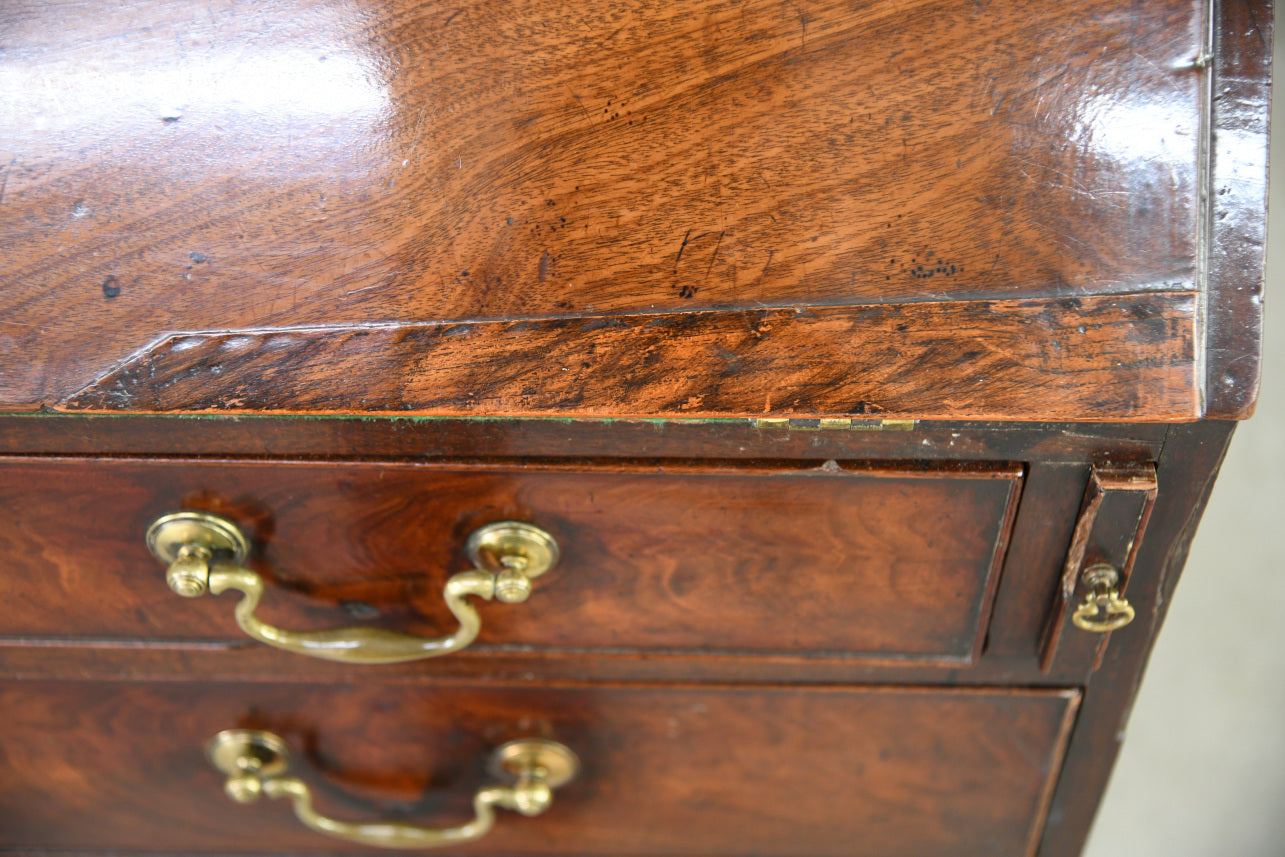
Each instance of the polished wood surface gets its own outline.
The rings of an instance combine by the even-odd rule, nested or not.
[[[470,792],[484,782],[486,753],[505,740],[533,735],[553,737],[573,748],[585,766],[581,778],[558,792],[552,810],[536,820],[505,813],[484,841],[444,853],[492,854],[821,855],[905,857],[947,853],[961,857],[1019,857],[1031,855],[1079,696],[1073,691],[992,689],[568,686],[553,688],[508,687],[254,686],[232,684],[38,682],[1,685],[0,783],[1,845],[83,849],[109,842],[121,850],[342,853],[366,850],[338,844],[303,829],[282,804],[234,805],[222,792],[221,779],[202,758],[202,746],[218,731],[235,726],[273,730],[298,749],[298,773],[315,786],[321,811],[354,820],[389,818],[433,825],[467,818]]]
[[[270,582],[259,618],[285,628],[309,630],[366,621],[433,637],[455,628],[440,591],[447,576],[469,566],[463,548],[470,531],[506,518],[531,522],[551,532],[561,545],[562,561],[537,581],[532,599],[522,605],[479,604],[484,624],[477,646],[711,654],[810,654],[966,664],[976,659],[985,636],[1020,487],[1019,466],[910,468],[831,463],[820,468],[711,467],[707,465],[466,467],[348,463],[158,461],[9,459],[0,461],[0,505],[16,512],[0,529],[8,573],[0,581],[0,635],[182,640],[243,639],[232,618],[235,596],[186,600],[171,593],[141,537],[152,519],[193,507],[231,516],[254,541],[250,564]]]
[[[1252,403],[1256,337],[1232,333],[1256,312],[1253,258],[1262,182],[1239,178],[1262,141],[1262,51],[1228,31],[1217,71],[1252,95],[1243,111],[1203,97],[1201,8],[1184,0],[1158,0],[1123,11],[1117,3],[825,2],[789,9],[765,2],[553,4],[296,1],[272,6],[157,0],[110,9],[91,3],[8,4],[0,14],[8,40],[0,65],[8,90],[0,185],[0,404],[22,410],[56,405],[131,410],[255,407],[290,411],[535,412],[861,414],[876,410],[924,416],[1186,420],[1202,414],[1204,341],[1193,305],[1210,303],[1210,368],[1235,374],[1210,407],[1241,414]],[[305,339],[325,353],[326,336],[291,333],[261,341],[253,331],[322,326],[399,325],[485,320],[511,332],[513,320],[540,320],[526,345],[550,357],[494,389],[437,400],[423,388],[494,372],[493,352],[438,348],[391,366],[362,351],[333,379],[329,402],[289,397],[298,375],[276,384],[255,359],[298,367],[299,352],[273,345]],[[755,342],[700,341],[661,349],[651,366],[594,362],[582,319],[645,315],[677,341],[702,320],[727,331],[773,307],[815,314],[766,339],[773,367],[753,369]],[[1205,181],[1233,173],[1238,182],[1215,212],[1239,248],[1204,287]],[[833,375],[776,364],[777,353],[871,354],[846,366],[864,380],[826,397]],[[1171,350],[1157,353],[1148,335],[1099,329],[1108,299],[1123,301],[1127,323],[1167,319]],[[134,354],[159,347],[173,391],[111,373]],[[204,331],[236,360],[184,362],[168,335]],[[1213,125],[1236,149],[1201,171],[1202,136]],[[909,328],[862,326],[865,313],[905,315]],[[613,367],[642,371],[645,391],[620,389]],[[392,368],[362,404],[369,376]],[[1098,350],[1110,338],[1122,354],[1108,358]]]

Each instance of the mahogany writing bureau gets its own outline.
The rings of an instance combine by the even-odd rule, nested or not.
[[[1075,855],[1082,847],[1153,639],[1235,422],[1252,412],[1258,377],[1271,6],[1264,2],[758,2],[504,2],[147,0],[127,5],[16,2],[0,8],[0,736],[0,851],[10,854],[361,854],[383,846],[483,855]]]

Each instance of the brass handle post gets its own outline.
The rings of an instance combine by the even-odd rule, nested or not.
[[[147,531],[147,544],[156,557],[167,564],[166,580],[173,592],[185,597],[198,597],[208,592],[216,596],[231,589],[243,593],[234,613],[238,625],[251,638],[285,650],[327,660],[360,664],[387,664],[447,655],[467,647],[479,634],[482,622],[476,609],[467,599],[471,596],[510,603],[526,601],[532,590],[532,580],[555,566],[559,553],[556,541],[548,533],[527,523],[508,521],[485,526],[469,536],[468,551],[476,567],[451,576],[444,585],[443,600],[460,625],[453,633],[432,639],[382,629],[357,626],[305,632],[287,630],[265,623],[254,615],[265,591],[264,580],[258,573],[241,565],[248,553],[250,544],[238,527],[226,518],[203,512],[180,512],[159,518]]]
[[[554,789],[572,780],[578,774],[579,762],[575,754],[563,744],[545,739],[522,739],[504,744],[491,753],[490,768],[494,776],[511,781],[511,785],[489,785],[478,790],[473,797],[474,819],[455,827],[431,828],[395,822],[347,822],[324,816],[314,809],[310,787],[301,780],[288,775],[289,751],[283,740],[271,732],[238,729],[221,732],[212,739],[206,754],[216,769],[226,775],[225,792],[234,802],[252,803],[262,796],[291,799],[296,817],[311,830],[345,841],[393,849],[425,849],[472,841],[484,836],[495,824],[495,806],[510,810],[532,818],[551,808]]]
[[[1135,618],[1135,610],[1121,594],[1119,587],[1119,574],[1115,568],[1102,562],[1085,569],[1081,579],[1087,591],[1083,601],[1078,605],[1072,615],[1072,621],[1080,629],[1092,632],[1103,633],[1123,628]]]

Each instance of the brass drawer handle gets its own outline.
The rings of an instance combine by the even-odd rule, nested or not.
[[[337,820],[315,812],[310,788],[298,778],[285,776],[289,766],[289,751],[283,740],[271,732],[248,730],[227,730],[216,735],[206,751],[213,766],[227,776],[224,790],[233,801],[250,804],[263,795],[274,798],[290,797],[296,817],[308,828],[331,837],[365,845],[404,849],[437,847],[477,840],[494,826],[496,806],[530,817],[538,816],[551,807],[553,790],[575,778],[580,763],[574,753],[561,743],[545,739],[521,739],[504,744],[492,751],[489,768],[494,777],[510,780],[512,785],[493,785],[480,788],[473,797],[474,819],[457,827],[429,828],[394,822],[355,823]]]
[[[1115,568],[1105,563],[1098,563],[1084,570],[1081,580],[1088,592],[1072,614],[1072,621],[1080,629],[1092,632],[1104,633],[1122,628],[1131,623],[1135,616],[1135,610],[1119,592],[1119,574]]]
[[[166,578],[171,590],[184,597],[198,597],[207,591],[217,596],[230,588],[241,592],[244,596],[235,609],[235,620],[245,633],[260,642],[297,653],[339,662],[366,664],[394,663],[446,655],[463,649],[477,637],[482,623],[476,609],[466,599],[471,596],[517,604],[529,598],[533,579],[553,568],[559,557],[558,545],[550,534],[532,525],[511,520],[482,527],[470,536],[466,548],[476,568],[452,575],[444,585],[444,601],[461,626],[452,634],[436,638],[424,638],[383,629],[356,626],[309,632],[288,631],[265,623],[253,615],[266,588],[260,574],[241,566],[249,550],[249,540],[231,520],[213,514],[190,511],[163,516],[148,527],[147,544],[154,555],[168,566]]]

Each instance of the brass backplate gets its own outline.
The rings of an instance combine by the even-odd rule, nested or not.
[[[221,560],[229,560],[235,564],[242,564],[249,552],[249,541],[234,522],[217,515],[195,511],[185,511],[162,516],[149,527],[145,540],[152,554],[168,565],[177,559],[181,548],[194,545],[206,548],[212,555]]]
[[[492,752],[488,767],[490,774],[498,779],[512,781],[525,772],[541,772],[549,787],[556,788],[574,779],[580,770],[579,758],[569,748],[558,742],[546,739],[531,738],[511,741],[498,747]]]
[[[536,578],[553,568],[559,559],[559,548],[553,537],[545,531],[533,525],[516,521],[503,521],[484,526],[470,535],[466,545],[468,556],[478,569],[497,573],[506,569],[501,558],[516,556],[524,557],[528,563],[522,571],[529,578]]]
[[[289,763],[289,748],[279,737],[271,733],[255,730],[234,729],[220,732],[212,739],[207,748],[207,755],[213,765],[222,773],[231,776],[251,771],[265,778],[282,774],[287,770]]]

